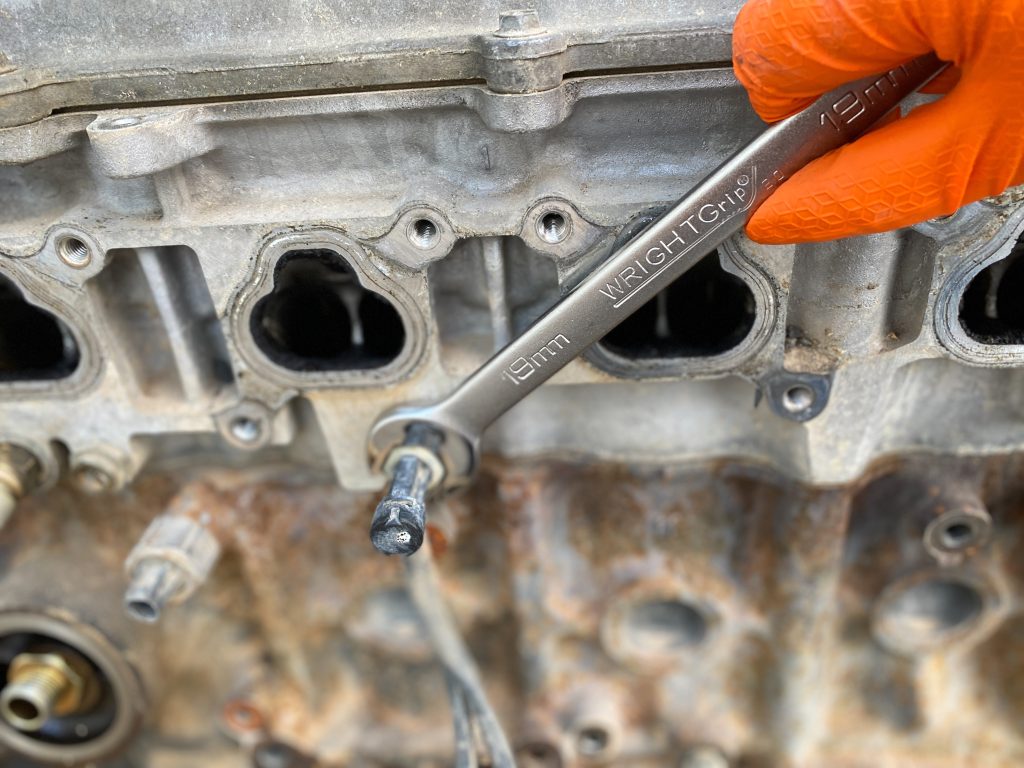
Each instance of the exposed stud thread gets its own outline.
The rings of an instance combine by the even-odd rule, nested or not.
[[[6,721],[21,731],[38,731],[52,715],[55,705],[68,689],[70,684],[65,677],[56,670],[38,668],[19,679],[5,689],[0,700],[0,712]]]
[[[56,653],[24,653],[17,656],[11,661],[8,672],[8,683],[0,695],[0,717],[13,727],[25,732],[39,731],[51,717],[66,715],[75,711],[84,703],[86,683],[81,674],[70,666],[68,661]]]

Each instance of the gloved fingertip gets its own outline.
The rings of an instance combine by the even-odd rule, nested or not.
[[[798,233],[788,232],[786,227],[780,225],[778,221],[774,221],[770,216],[760,216],[756,214],[745,226],[745,234],[750,240],[763,245],[778,245],[796,242],[793,238],[798,237]]]

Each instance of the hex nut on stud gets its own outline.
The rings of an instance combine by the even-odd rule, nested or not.
[[[216,538],[204,525],[184,515],[164,514],[153,521],[127,558],[125,566],[129,581],[124,600],[125,610],[131,618],[144,623],[156,623],[167,606],[185,601],[206,579],[218,559],[221,547]]]

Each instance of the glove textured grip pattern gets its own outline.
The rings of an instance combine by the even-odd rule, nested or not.
[[[747,224],[747,234],[763,243],[804,242],[885,231],[954,212],[959,207],[1024,181],[1024,48],[1018,41],[1021,0],[753,0],[740,11],[733,34],[734,67],[757,112],[768,122],[777,121],[803,108],[819,95],[843,83],[884,70],[932,50],[957,68],[940,82],[949,92],[936,102],[918,108],[808,165],[780,187]]]

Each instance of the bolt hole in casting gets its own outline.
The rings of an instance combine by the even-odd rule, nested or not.
[[[927,550],[941,562],[956,562],[976,551],[988,542],[992,533],[992,520],[988,512],[979,506],[965,505],[945,512],[929,522],[924,531],[923,541]]]
[[[783,394],[782,401],[783,406],[789,413],[798,413],[804,411],[812,406],[815,401],[815,394],[810,388],[804,385],[795,385],[785,390]]]
[[[537,225],[537,234],[544,241],[550,244],[557,244],[565,240],[569,235],[571,231],[571,223],[563,214],[556,211],[552,211],[543,214],[539,219]]]
[[[433,220],[426,218],[420,218],[411,223],[408,230],[408,236],[411,243],[419,249],[428,250],[434,247],[440,241],[440,228]]]
[[[273,291],[258,302],[252,313],[251,330],[257,346],[276,364],[295,371],[335,371],[364,370],[382,367],[396,359],[406,343],[405,327],[394,306],[384,297],[363,287],[351,266],[337,253],[326,249],[288,252],[276,264]]]
[[[92,252],[88,245],[80,239],[72,236],[66,236],[58,239],[56,246],[56,251],[59,258],[67,265],[77,269],[80,269],[88,266],[92,259]]]
[[[243,443],[253,443],[258,441],[262,435],[262,425],[256,420],[248,417],[240,416],[231,421],[230,428],[232,435],[239,441]]]

